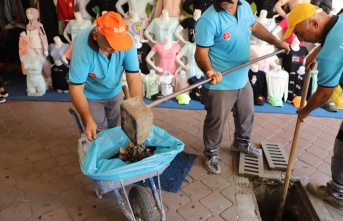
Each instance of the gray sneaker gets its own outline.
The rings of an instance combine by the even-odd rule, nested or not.
[[[220,174],[221,170],[220,166],[218,162],[219,157],[217,156],[208,157],[204,156],[204,158],[205,168],[210,172],[216,174]]]
[[[343,209],[343,201],[338,199],[337,199],[330,194],[329,193],[327,187],[328,186],[320,186],[314,183],[310,182],[306,185],[306,188],[310,193],[318,198],[327,202],[336,208],[341,209]]]
[[[249,143],[248,146],[244,146],[236,147],[232,144],[231,143],[230,149],[234,151],[244,152],[245,153],[249,155],[257,157],[261,155],[262,154],[260,150],[259,150],[254,147]]]

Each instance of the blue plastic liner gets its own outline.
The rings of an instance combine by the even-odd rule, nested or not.
[[[124,162],[117,158],[109,159],[119,152],[121,147],[126,148],[130,141],[128,137],[120,127],[116,127],[111,129],[106,130],[98,134],[98,138],[92,142],[81,167],[82,173],[95,180],[122,180],[152,172],[158,171],[171,162],[177,154],[184,150],[184,143],[171,135],[159,127],[153,125],[150,133],[144,144],[150,146],[155,146],[156,148],[153,155],[140,161],[132,163]]]

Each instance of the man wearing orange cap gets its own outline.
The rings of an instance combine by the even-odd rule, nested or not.
[[[117,126],[120,116],[120,104],[123,99],[121,91],[123,70],[125,72],[129,90],[132,97],[139,96],[143,98],[142,80],[139,71],[139,63],[137,57],[137,51],[132,37],[126,30],[125,23],[120,14],[113,12],[108,12],[95,20],[95,24],[81,31],[76,38],[74,42],[69,74],[69,88],[72,101],[79,113],[86,127],[84,132],[89,140],[97,139],[97,132],[99,132]]]
[[[339,84],[343,86],[343,14],[330,16],[323,12],[316,13],[315,6],[307,3],[303,3],[295,7],[290,13],[288,17],[289,26],[284,36],[286,39],[292,32],[298,37],[299,41],[304,41],[314,43],[320,42],[321,46],[320,50],[315,52],[317,54],[316,58],[318,65],[318,87],[315,93],[311,96],[306,105],[297,111],[299,120],[303,121],[312,111],[321,106],[330,99],[335,87]],[[343,209],[343,121],[335,141],[331,165],[332,175],[332,180],[327,183],[327,186],[319,186],[311,182],[307,184],[308,191],[319,198],[326,201],[337,208]],[[305,66],[309,68],[313,67],[314,62],[310,59]]]

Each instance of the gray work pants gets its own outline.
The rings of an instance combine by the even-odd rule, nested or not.
[[[209,157],[218,155],[218,153],[222,139],[224,127],[231,110],[233,113],[235,129],[234,136],[234,143],[235,147],[246,146],[250,144],[250,138],[253,126],[254,116],[253,91],[249,82],[242,89],[236,90],[209,90],[205,88],[202,94],[202,102],[205,106],[207,113],[204,123],[203,134],[205,149],[204,154]]]

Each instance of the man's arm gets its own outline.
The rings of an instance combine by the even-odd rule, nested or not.
[[[299,120],[302,121],[308,116],[309,116],[311,112],[319,107],[321,107],[324,103],[328,101],[332,95],[334,88],[330,88],[319,86],[318,87],[316,91],[310,98],[306,105],[307,106],[305,106],[301,108],[297,111]]]
[[[127,81],[130,93],[130,96],[133,97],[139,96],[140,97],[143,99],[143,87],[141,75],[140,76],[139,72],[135,72],[137,73],[126,73],[126,81]]]
[[[88,102],[85,96],[83,91],[84,89],[84,84],[80,85],[77,85],[69,84],[69,90],[73,105],[74,105],[78,112],[81,116],[82,120],[85,122],[86,126],[85,133],[88,139],[88,140],[92,141],[92,140],[97,138],[97,134],[96,132],[97,126],[93,119],[90,111],[89,108]]]
[[[256,21],[254,25],[251,28],[252,34],[256,37],[280,49],[284,49],[287,51],[284,53],[288,54],[290,50],[290,48],[288,44],[280,40],[271,33],[262,25],[258,22]]]
[[[209,49],[208,47],[202,47],[196,46],[195,57],[196,62],[199,68],[205,73],[207,78],[213,78],[210,84],[215,84],[219,83],[222,79],[222,77],[221,73],[215,71],[213,67],[212,66],[210,59],[208,55]]]

